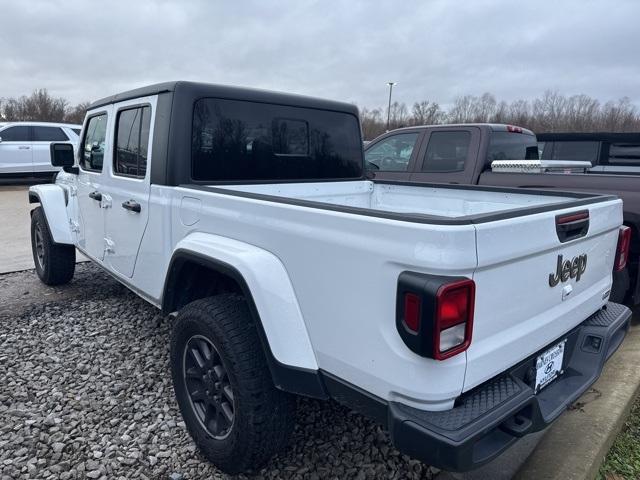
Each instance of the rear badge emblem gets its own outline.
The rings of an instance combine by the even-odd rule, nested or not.
[[[550,287],[554,287],[560,283],[565,282],[571,278],[575,278],[578,282],[586,270],[587,262],[587,254],[582,254],[570,260],[563,261],[563,256],[558,254],[556,270],[555,273],[549,274],[549,283]]]

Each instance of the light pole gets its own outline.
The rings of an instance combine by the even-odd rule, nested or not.
[[[389,87],[389,93],[388,108],[387,123],[387,127],[386,131],[388,132],[389,131],[390,123],[390,112],[391,102],[392,92],[393,86],[397,84],[397,82],[386,82]]]

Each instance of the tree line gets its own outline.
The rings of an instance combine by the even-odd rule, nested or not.
[[[36,89],[28,96],[24,95],[19,97],[0,98],[0,121],[26,121],[59,122],[78,124],[82,124],[89,102],[82,102],[76,105],[71,105],[64,97],[54,97],[45,89]]]
[[[450,108],[445,110],[436,102],[425,100],[414,103],[410,110],[405,103],[393,102],[389,111],[389,129],[418,125],[453,123],[507,123],[530,129],[537,133],[566,131],[571,132],[606,131],[615,132],[640,131],[640,112],[627,97],[603,103],[585,94],[567,96],[547,90],[541,97],[531,100],[497,101],[494,95],[486,93],[480,96],[467,95],[456,98]],[[64,97],[54,97],[45,89],[36,89],[31,95],[14,98],[0,98],[0,121],[38,121],[82,123],[89,101],[71,105]],[[387,108],[360,108],[360,114],[364,138],[370,140],[387,131]]]
[[[640,112],[627,97],[603,103],[585,94],[567,96],[551,91],[546,91],[541,97],[531,100],[497,101],[494,95],[486,93],[480,96],[467,95],[456,98],[450,108],[445,110],[436,102],[426,100],[414,103],[410,110],[405,103],[393,102],[389,111],[389,129],[418,125],[454,123],[498,123],[511,124],[530,129],[536,133],[549,132],[591,132],[598,131],[617,132],[640,131]],[[360,113],[364,138],[369,141],[387,130],[387,108],[361,108]]]

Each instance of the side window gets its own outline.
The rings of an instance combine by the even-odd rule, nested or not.
[[[0,137],[3,142],[11,141],[22,142],[30,142],[29,126],[13,126],[15,127],[10,127],[4,130],[0,131]]]
[[[609,148],[609,164],[640,166],[640,143],[612,143]]]
[[[140,178],[144,178],[146,174],[150,123],[150,107],[144,106],[118,111],[116,131],[114,158],[114,175],[130,176]]]
[[[555,141],[550,159],[555,160],[571,160],[590,161],[593,165],[597,161],[600,145],[598,141]]]
[[[79,136],[81,132],[81,129],[77,128],[72,128],[72,130],[75,134]]]
[[[545,148],[536,142],[535,136],[522,133],[517,133],[505,131],[495,131],[491,133],[489,145],[487,153],[487,167],[489,167],[491,161],[498,160],[528,160],[539,159],[539,151]]]
[[[103,165],[105,145],[107,120],[107,114],[105,113],[91,117],[88,122],[82,145],[81,152],[80,165],[82,169],[88,171],[101,172]]]
[[[59,127],[33,126],[33,141],[44,141],[48,142],[63,141],[68,141],[69,139],[66,135]]]
[[[436,131],[431,133],[427,149],[422,167],[422,172],[455,172],[464,170],[471,139],[471,134],[467,131],[443,132]]]
[[[368,170],[383,171],[407,171],[409,162],[418,137],[420,133],[407,133],[403,134],[398,134],[387,138],[377,143],[365,152],[366,167]]]

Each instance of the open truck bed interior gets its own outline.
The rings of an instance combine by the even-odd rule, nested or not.
[[[611,200],[611,196],[598,196],[591,194],[532,190],[525,193],[521,190],[496,187],[484,187],[461,185],[436,185],[414,184],[407,182],[373,181],[357,181],[306,183],[269,183],[196,187],[209,191],[316,208],[323,208],[405,221],[444,224],[455,224],[478,223],[557,209],[574,207],[593,202]]]

